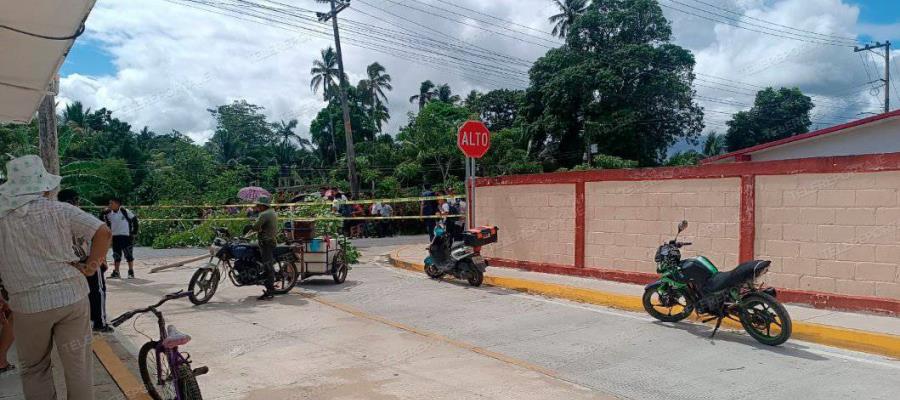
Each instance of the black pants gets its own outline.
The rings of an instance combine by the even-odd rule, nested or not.
[[[426,219],[425,220],[425,224],[427,232],[429,236],[430,241],[434,239],[434,231],[436,224],[436,219],[432,218],[428,218]],[[432,215],[426,215],[426,217],[430,217]]]
[[[264,283],[266,290],[270,293],[274,293],[274,280],[275,276],[274,267],[274,251],[277,245],[276,241],[260,240],[259,245],[261,260],[265,272]]]
[[[89,289],[90,314],[93,328],[98,329],[108,326],[106,310],[106,290],[107,290],[105,274],[108,266],[104,265],[92,276],[86,277]]]
[[[133,255],[133,241],[131,236],[116,235],[112,237],[113,258],[115,262],[121,262],[123,254],[127,262],[131,262],[134,260]]]

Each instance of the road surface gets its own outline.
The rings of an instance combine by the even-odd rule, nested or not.
[[[662,324],[644,315],[522,294],[494,288],[471,288],[458,283],[429,280],[422,274],[391,268],[386,262],[387,247],[366,247],[363,262],[353,268],[345,285],[335,285],[328,279],[312,279],[287,296],[263,304],[254,300],[260,289],[223,286],[210,304],[193,308],[188,302],[165,305],[167,319],[195,338],[186,348],[198,363],[211,366],[211,373],[199,379],[206,398],[237,399],[325,398],[334,399],[572,399],[614,398],[631,399],[694,399],[705,398],[754,399],[895,399],[900,390],[900,361],[796,341],[777,348],[759,345],[746,334],[724,331],[709,340],[710,327],[690,323]],[[161,294],[185,287],[192,270],[181,269],[131,280],[111,281],[110,315],[152,302]],[[147,339],[125,325],[119,330],[138,345]],[[153,333],[152,320],[145,318],[136,323],[139,330]]]

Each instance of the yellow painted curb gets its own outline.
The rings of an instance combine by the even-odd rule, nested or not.
[[[150,396],[146,393],[145,387],[139,378],[135,376],[114,351],[108,342],[101,336],[94,336],[92,345],[94,353],[128,400],[152,400]]]
[[[804,322],[793,322],[792,338],[840,348],[887,356],[900,360],[900,336],[851,329]],[[644,312],[641,298],[637,297],[563,285],[506,277],[485,276],[484,284],[523,292],[619,309],[629,311]],[[399,250],[395,250],[389,257],[390,263],[395,267],[420,272],[424,271],[424,265],[405,261],[399,259]],[[729,320],[724,320],[722,325],[737,329],[743,329],[739,323]],[[699,320],[694,313],[690,319],[697,321]]]

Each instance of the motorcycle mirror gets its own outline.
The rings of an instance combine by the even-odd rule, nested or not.
[[[678,225],[678,233],[680,233],[684,231],[688,226],[688,221],[684,220]]]

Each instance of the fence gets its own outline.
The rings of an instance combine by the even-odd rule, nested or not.
[[[779,295],[788,301],[803,302],[822,307],[860,309],[900,315],[900,153],[706,165],[694,167],[586,171],[487,178],[478,179],[477,222],[501,227],[500,242],[484,249],[495,265],[645,284],[656,278],[653,256],[657,246],[674,236],[677,223],[686,218],[691,224],[681,237],[695,244],[684,253],[688,256],[703,253],[722,270],[729,270],[739,262],[759,258],[773,261],[766,281],[781,290]]]

